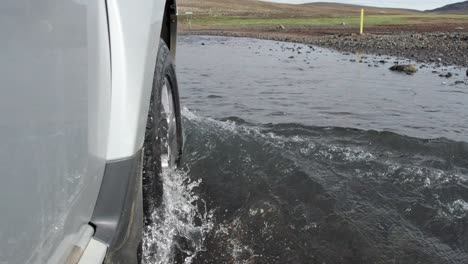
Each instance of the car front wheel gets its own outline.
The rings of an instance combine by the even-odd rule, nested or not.
[[[152,215],[156,208],[160,206],[162,201],[163,187],[161,176],[164,170],[169,170],[177,167],[182,151],[182,130],[179,97],[177,81],[173,59],[165,42],[161,40],[155,69],[151,99],[146,130],[144,147],[143,168],[143,208],[144,226],[148,228],[154,221]]]

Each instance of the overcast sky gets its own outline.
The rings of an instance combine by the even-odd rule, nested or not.
[[[318,1],[310,0],[267,0],[272,2],[291,3],[297,4],[301,3],[320,2],[334,2],[351,4],[362,5],[374,6],[387,7],[406,8],[424,10],[437,8],[445,5],[462,1],[463,0],[316,0]]]

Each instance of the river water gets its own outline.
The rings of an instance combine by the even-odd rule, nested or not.
[[[159,263],[468,263],[468,85],[454,81],[465,81],[465,70],[454,67],[434,69],[431,65],[418,65],[420,72],[410,76],[387,70],[399,58],[340,53],[325,49],[297,44],[241,38],[185,36],[180,38],[177,65],[185,132],[184,155],[181,170],[165,177],[165,207],[162,211],[170,221],[162,222],[161,240],[156,242],[161,251]],[[450,72],[455,76],[449,79],[440,77],[431,71]]]

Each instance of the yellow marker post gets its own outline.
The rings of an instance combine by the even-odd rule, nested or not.
[[[361,19],[360,28],[360,32],[361,36],[363,34],[364,24],[364,10],[362,7],[361,12]]]

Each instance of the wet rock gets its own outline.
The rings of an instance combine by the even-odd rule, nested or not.
[[[410,75],[415,74],[418,70],[416,66],[417,65],[410,64],[408,65],[395,65],[389,68],[391,71],[402,72]]]
[[[446,73],[448,74],[440,74],[439,77],[451,78],[453,75],[451,72]]]
[[[214,95],[208,95],[207,98],[212,99],[224,98],[222,96]]]

